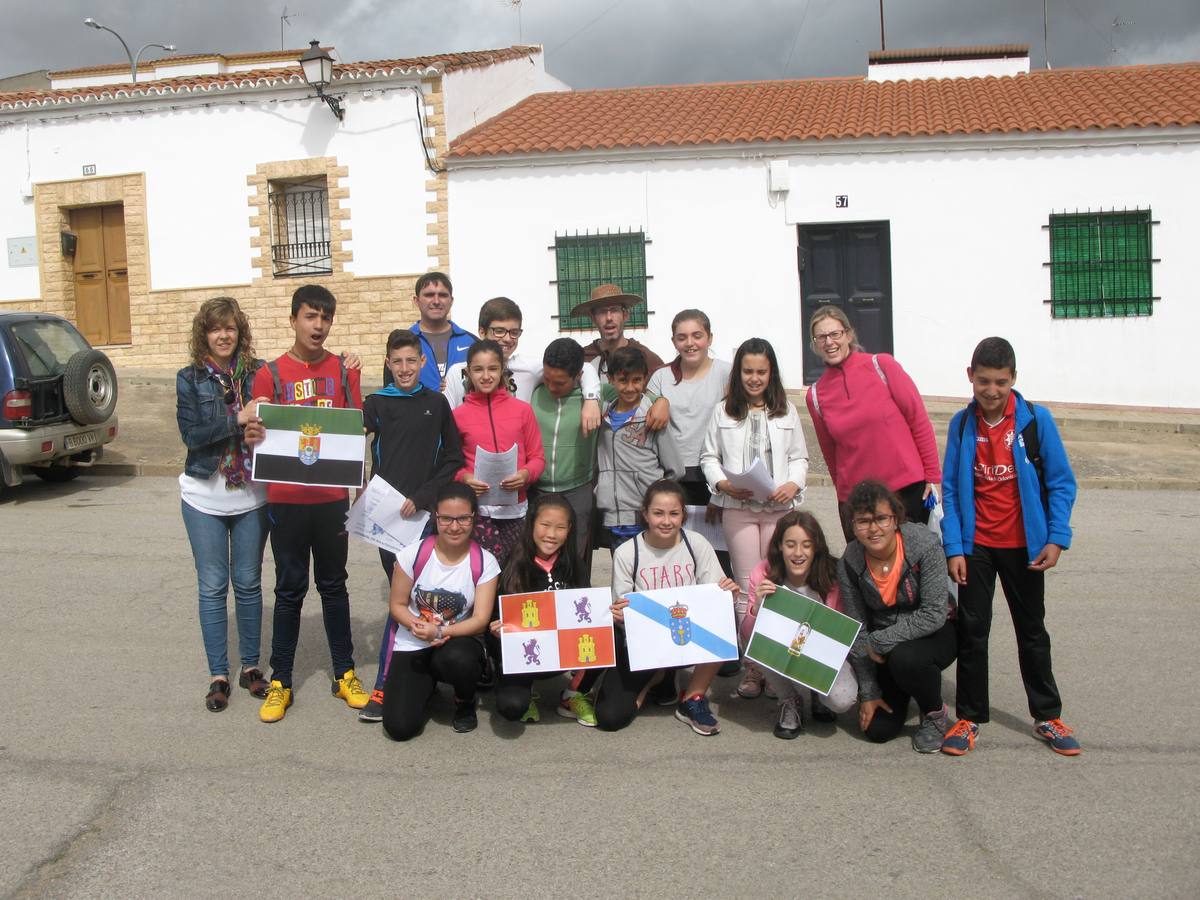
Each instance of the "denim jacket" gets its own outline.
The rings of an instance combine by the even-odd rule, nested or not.
[[[230,415],[224,399],[224,391],[217,380],[205,369],[198,369],[190,365],[177,372],[177,424],[187,451],[184,474],[201,479],[208,479],[216,472],[221,454],[229,438],[241,432],[235,415]],[[257,358],[241,380],[242,396],[249,401],[255,373],[265,362]]]

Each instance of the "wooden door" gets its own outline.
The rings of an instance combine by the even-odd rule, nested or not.
[[[92,345],[131,343],[131,331],[126,246],[122,203],[113,205],[80,208],[70,211],[70,227],[78,237],[74,265],[74,278],[76,305],[76,325]]]
[[[890,228],[888,222],[799,225],[799,261],[802,301],[802,326],[805,337],[803,355],[804,382],[810,384],[817,380],[824,370],[824,365],[812,349],[807,337],[809,317],[822,305],[834,305],[845,311],[863,348],[869,352],[893,352],[892,307],[890,272]]]

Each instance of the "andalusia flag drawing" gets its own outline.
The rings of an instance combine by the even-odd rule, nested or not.
[[[254,453],[252,478],[257,481],[333,487],[362,487],[366,444],[361,410],[356,409],[268,404],[259,404],[258,412],[266,429],[266,438]]]
[[[826,696],[848,654],[861,626],[859,622],[816,601],[780,587],[765,598],[759,610],[745,656],[760,665],[814,690]]]
[[[571,669],[610,667],[615,665],[615,647],[609,593],[606,588],[586,588],[500,596],[502,667],[504,674],[547,673]]]

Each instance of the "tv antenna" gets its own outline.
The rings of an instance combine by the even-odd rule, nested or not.
[[[286,5],[285,5],[280,16],[280,28],[281,50],[287,50],[285,38],[285,25],[291,26],[291,19],[299,16],[299,13],[289,13]]]
[[[1121,52],[1116,45],[1116,37],[1118,29],[1131,26],[1135,23],[1130,20],[1124,20],[1119,17],[1114,17],[1110,29],[1110,53],[1115,55]]]
[[[522,0],[500,0],[503,4],[516,10],[518,22],[518,43],[523,43],[523,29],[521,9],[522,5]]]

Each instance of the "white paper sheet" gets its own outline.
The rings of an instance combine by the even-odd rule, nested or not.
[[[515,443],[507,450],[502,453],[496,453],[480,448],[476,449],[474,477],[478,480],[489,485],[489,489],[477,498],[480,506],[515,506],[518,501],[518,492],[500,488],[500,483],[517,472],[517,447]]]
[[[706,506],[690,506],[685,507],[687,514],[687,519],[685,525],[686,529],[698,533],[706,538],[715,550],[720,551],[728,550],[722,523],[720,519],[712,524],[705,521]]]
[[[402,516],[400,510],[407,498],[379,476],[374,476],[363,491],[359,494],[346,519],[348,533],[366,542],[395,553],[422,537],[430,515],[426,512],[419,510],[409,519]]]
[[[756,458],[750,468],[742,473],[735,473],[724,466],[720,467],[733,488],[751,490],[753,494],[752,499],[762,502],[768,500],[778,487],[763,463],[761,458]]]

